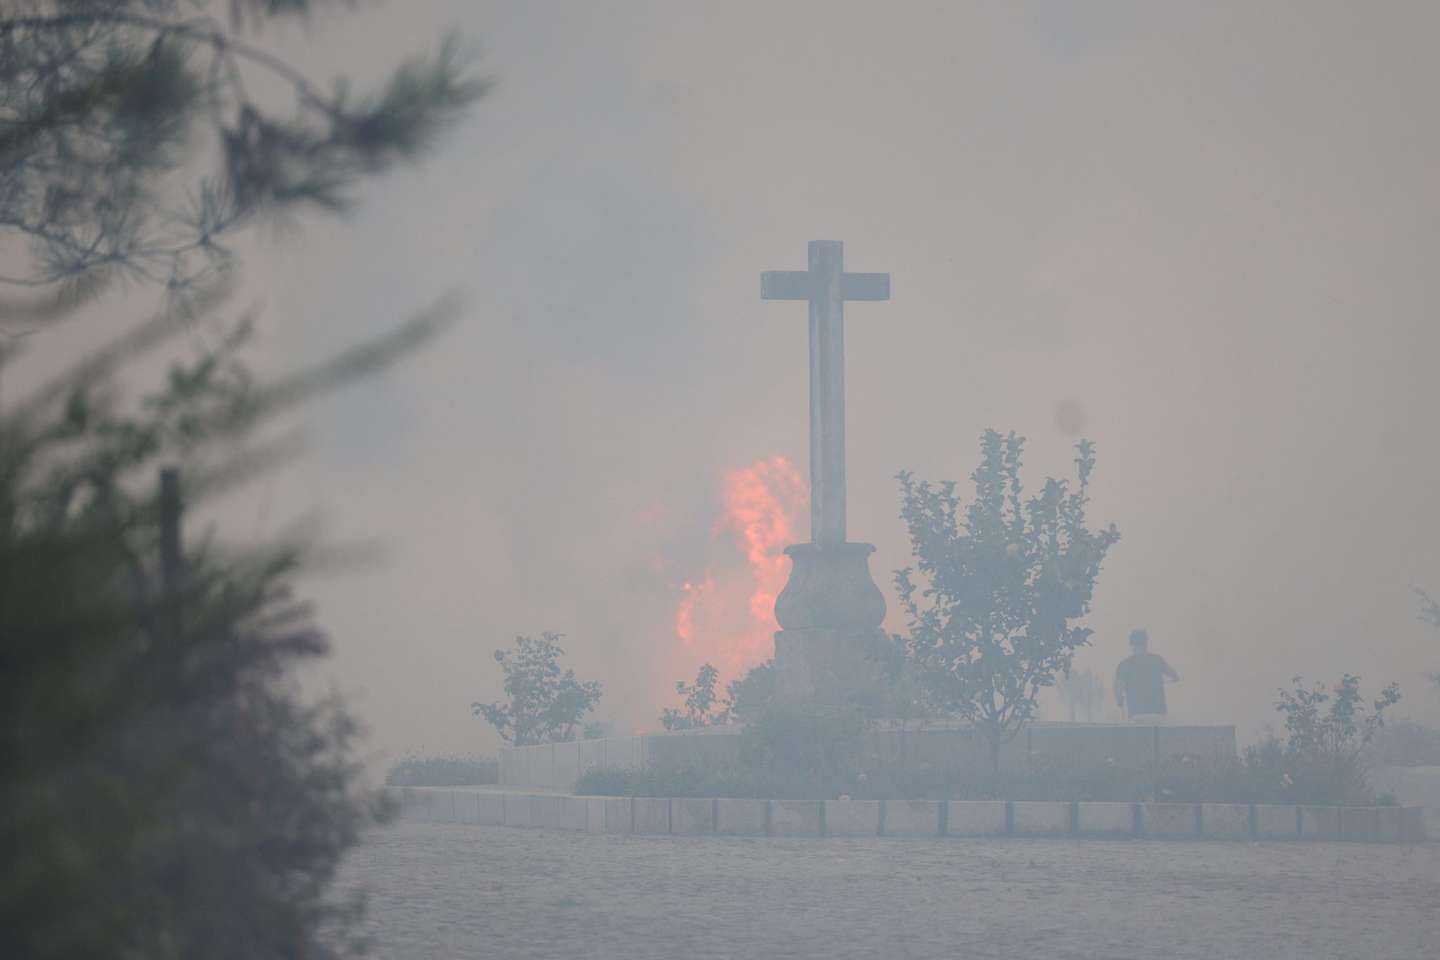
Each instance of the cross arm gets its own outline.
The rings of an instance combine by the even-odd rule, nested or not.
[[[807,271],[766,271],[761,274],[761,297],[767,300],[808,300],[815,296],[814,275]],[[841,275],[841,298],[848,301],[884,301],[890,298],[890,277],[888,273],[854,273],[846,272]]]
[[[845,272],[841,279],[841,294],[843,299],[849,301],[884,301],[890,298],[890,275],[886,273],[855,273]]]
[[[806,271],[766,271],[761,274],[761,299],[772,300],[810,300],[812,295],[811,274]]]

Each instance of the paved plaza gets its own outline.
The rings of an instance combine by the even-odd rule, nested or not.
[[[484,957],[611,960],[743,958],[1005,958],[1011,960],[1086,958],[1289,960],[1423,958],[1440,942],[1440,844],[1245,843],[1064,840],[858,839],[799,840],[594,835],[467,825],[402,822],[373,837],[349,863],[346,880],[368,889],[375,956],[399,960]]]

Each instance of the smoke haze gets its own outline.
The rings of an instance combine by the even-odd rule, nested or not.
[[[1440,642],[1418,621],[1410,584],[1440,586],[1440,517],[1434,509],[1437,328],[1435,324],[1440,65],[1432,51],[1440,10],[1428,3],[1205,5],[1008,3],[451,3],[388,4],[295,39],[287,54],[322,80],[344,63],[393,62],[452,23],[483,44],[482,68],[500,82],[435,158],[376,187],[352,221],[257,245],[246,277],[264,296],[265,351],[315,359],[457,287],[469,295],[466,321],[436,349],[311,411],[312,456],[237,497],[236,513],[269,530],[318,505],[336,532],[377,536],[391,548],[384,563],[311,585],[337,648],[333,677],[372,725],[378,751],[491,752],[496,742],[468,705],[501,693],[491,651],[520,633],[562,632],[575,670],[606,685],[599,716],[623,727],[654,727],[675,680],[690,677],[707,649],[677,636],[686,584],[723,583],[745,633],[757,580],[745,538],[727,528],[727,476],[781,456],[805,473],[807,372],[804,305],[759,300],[760,271],[804,268],[807,240],[843,239],[848,269],[892,273],[892,300],[847,307],[849,535],[878,546],[870,565],[902,630],[889,575],[909,562],[894,473],[966,480],[984,427],[1026,435],[1028,484],[1071,473],[1071,443],[1083,434],[1099,448],[1091,518],[1122,530],[1095,593],[1094,646],[1077,661],[1108,679],[1137,625],[1185,678],[1169,692],[1176,721],[1235,722],[1251,732],[1272,717],[1273,690],[1294,674],[1401,681],[1410,714],[1437,715],[1421,674],[1440,667]],[[808,537],[808,510],[790,494],[795,538]]]

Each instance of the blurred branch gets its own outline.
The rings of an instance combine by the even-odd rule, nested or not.
[[[39,296],[0,300],[0,322],[39,322],[73,311],[123,276],[181,294],[232,269],[235,257],[221,240],[263,213],[277,214],[309,207],[340,214],[349,208],[351,185],[420,155],[463,109],[489,89],[489,81],[471,73],[454,36],[445,36],[434,56],[409,60],[394,71],[373,97],[355,100],[341,81],[326,95],[297,66],[226,29],[210,16],[182,17],[177,4],[120,0],[110,3],[67,6],[58,13],[0,16],[0,235],[10,232],[30,245],[29,269],[0,276],[0,285],[48,291]],[[189,190],[177,189],[169,178],[185,169],[198,150],[188,131],[197,119],[209,119],[220,147],[215,168]],[[245,70],[261,70],[287,86],[294,109],[289,117],[267,109],[248,94]],[[232,3],[232,23],[309,11],[306,0]]]

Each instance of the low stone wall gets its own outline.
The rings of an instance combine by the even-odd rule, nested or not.
[[[499,751],[499,783],[504,786],[527,787],[570,791],[586,772],[595,769],[641,769],[650,767],[677,768],[689,766],[718,766],[734,762],[738,756],[739,728],[716,728],[709,730],[680,733],[616,737],[519,747],[502,747]]]
[[[499,751],[499,781],[501,785],[571,791],[583,774],[592,769],[714,767],[732,763],[738,758],[740,728],[732,727],[504,748]],[[1187,756],[1208,764],[1236,757],[1236,735],[1234,726],[1197,726],[1039,723],[1028,726],[1001,748],[1001,769],[1018,770],[1030,757],[1045,757],[1094,766],[1111,765],[1129,771],[1169,758]],[[988,744],[970,728],[956,725],[934,725],[916,729],[889,728],[868,732],[862,746],[862,764],[870,769],[914,764],[954,770],[982,770],[988,765]]]
[[[598,797],[453,788],[387,788],[407,819],[619,834],[809,837],[1073,837],[1193,840],[1332,840],[1362,842],[1418,842],[1426,839],[1423,808],[1396,806],[1356,807],[1192,803],[1024,801],[801,801],[724,798],[656,798]]]

